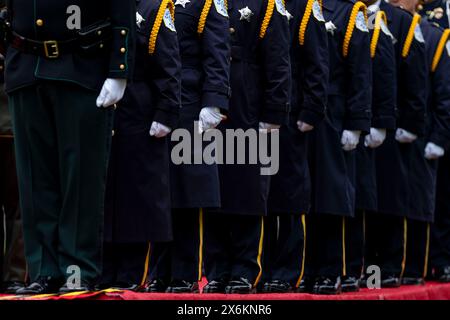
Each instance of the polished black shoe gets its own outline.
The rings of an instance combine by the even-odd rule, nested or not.
[[[202,293],[207,294],[225,294],[226,282],[223,280],[213,280],[209,282],[208,283],[204,288],[203,287]]]
[[[447,267],[440,268],[436,268],[434,272],[434,275],[436,280],[442,283],[449,283],[450,281],[450,266],[445,266]]]
[[[168,286],[164,280],[160,279],[153,279],[147,286],[145,290],[148,293],[165,293],[167,289]]]
[[[198,282],[190,282],[183,280],[173,280],[170,284],[166,290],[166,293],[199,293],[199,287]]]
[[[118,282],[111,286],[111,289],[120,290],[127,290],[132,291],[139,292],[143,291],[143,287],[137,284],[133,284],[122,282]]]
[[[312,293],[313,291],[314,285],[315,283],[313,278],[311,277],[303,277],[299,285],[295,290],[296,293]]]
[[[29,285],[25,287],[21,288],[16,291],[16,294],[21,295],[31,295],[48,294],[57,293],[59,288],[61,284],[61,281],[54,279],[50,277],[40,277],[35,281],[33,282]]]
[[[71,284],[65,284],[61,287],[59,289],[59,294],[67,294],[77,292],[89,292],[93,291],[94,286],[87,282],[83,281],[82,281],[79,286],[75,286]]]
[[[16,281],[8,281],[10,282],[5,282],[2,287],[1,292],[7,294],[14,294],[20,289],[24,288],[25,286],[26,285],[22,282]]]
[[[397,288],[401,286],[401,281],[399,277],[395,275],[389,275],[391,276],[383,277],[381,280],[381,287],[384,288]]]
[[[256,291],[252,284],[250,283],[248,279],[244,278],[238,278],[240,279],[235,279],[230,281],[227,285],[224,291],[228,294],[249,294],[256,293]]]
[[[262,291],[264,293],[291,293],[293,292],[293,288],[290,283],[286,282],[287,281],[275,280],[271,280],[271,281],[264,283]]]
[[[346,277],[341,280],[342,293],[343,292],[358,292],[360,289],[360,279],[358,279],[354,277]]]
[[[341,293],[342,292],[341,281],[340,277],[332,278],[325,277],[321,277],[316,280],[316,281],[314,285],[313,292],[314,294],[327,295],[336,295]]]
[[[418,286],[425,285],[425,281],[423,278],[419,277],[403,277],[401,280],[401,284],[404,285],[414,285]]]

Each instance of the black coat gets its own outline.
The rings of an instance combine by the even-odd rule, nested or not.
[[[421,4],[423,8],[420,13],[422,16],[427,17],[430,22],[434,22],[438,24],[443,28],[450,28],[450,12],[447,10],[450,10],[450,3],[446,0],[436,0]]]
[[[362,10],[358,14],[351,38],[345,41],[345,35],[348,29],[354,27],[349,23],[353,7],[357,5],[355,1],[345,0],[325,0],[323,3],[325,19],[328,25],[328,39],[330,59],[330,78],[327,109],[325,119],[312,133],[310,137],[310,145],[309,160],[311,168],[313,192],[312,212],[348,216],[354,215],[355,207],[355,151],[347,152],[342,149],[341,138],[343,130],[352,130],[368,132],[370,128],[371,110],[371,82],[370,39],[369,32]]]
[[[228,109],[230,90],[229,78],[230,68],[230,45],[229,20],[223,0],[214,0],[209,10],[205,11],[207,7],[208,1],[200,0],[187,2],[184,7],[180,3],[175,7],[176,17],[175,21],[178,33],[182,63],[182,75],[181,79],[182,87],[181,95],[182,104],[179,127],[189,131],[192,138],[197,133],[197,129],[194,130],[194,121],[198,121],[200,112],[203,107],[217,107],[226,113]],[[172,203],[174,208],[220,207],[219,179],[217,165],[197,164],[187,164],[175,165],[171,163],[171,177]],[[191,154],[192,158],[195,152],[202,152],[203,148],[197,151],[193,146]]]
[[[420,25],[414,26],[412,15],[408,12],[381,1],[380,8],[387,14],[388,26],[395,39],[395,50],[397,70],[397,127],[402,128],[422,137],[425,129],[426,91],[427,71],[424,40],[421,36]],[[410,210],[409,205],[411,195],[409,191],[411,162],[413,156],[412,145],[398,143],[395,139],[395,132],[389,132],[383,145],[376,150],[376,160],[378,199],[378,212],[413,218],[418,212]],[[408,34],[411,34],[411,43],[406,42]]]
[[[259,121],[274,124],[285,124],[287,119],[289,104],[290,74],[288,21],[285,12],[285,8],[282,0],[277,0],[275,4],[267,0],[228,0],[232,49],[231,78],[232,97],[230,102],[229,119],[221,126],[222,130],[231,129],[258,130]],[[269,176],[261,175],[259,164],[251,165],[226,164],[219,166],[222,204],[221,212],[234,214],[253,215],[267,215],[267,201],[270,181]],[[247,8],[253,13],[248,20],[241,17],[240,10]],[[250,151],[246,148],[246,160]]]
[[[68,7],[75,5],[81,9],[81,31],[101,21],[110,20],[113,28],[111,45],[107,45],[93,54],[83,55],[76,49],[73,53],[63,54],[58,59],[49,59],[30,54],[24,54],[11,47],[7,49],[5,82],[7,92],[35,83],[40,80],[54,80],[71,82],[92,90],[100,90],[106,78],[128,78],[134,52],[135,8],[135,2],[131,0],[97,0],[93,1],[85,0],[10,0],[10,10],[12,18],[12,30],[19,35],[33,40],[42,41],[54,40],[61,41],[69,40],[77,37],[78,30],[68,30],[67,20],[71,14],[66,14]],[[37,25],[37,20],[42,20],[42,26]],[[122,53],[120,48],[125,48],[126,52]]]
[[[172,236],[169,166],[168,138],[149,137],[149,130],[154,120],[172,128],[176,127],[180,105],[180,80],[181,64],[177,37],[169,8],[165,8],[159,1],[138,1],[137,11],[144,20],[137,29],[136,67],[134,71],[133,82],[128,85],[124,98],[119,104],[115,116],[114,134],[113,138],[106,195],[105,216],[105,240],[122,243],[156,241],[170,241]],[[157,35],[153,53],[149,48],[149,39],[154,38],[150,35]],[[165,15],[157,18],[157,11],[165,9]],[[161,24],[159,30],[153,32],[153,26]]]
[[[307,159],[307,134],[298,131],[297,121],[300,120],[316,127],[324,117],[327,95],[329,67],[328,39],[321,7],[318,0],[288,0],[286,4],[288,12],[292,17],[289,21],[291,48],[290,52],[292,77],[291,90],[291,110],[288,124],[282,127],[280,131],[280,168],[278,174],[274,175],[271,179],[268,207],[270,214],[301,214],[309,211],[311,199],[311,185],[309,167]],[[307,7],[312,8],[305,12]]]
[[[426,43],[426,49],[427,61],[429,69],[427,85],[428,96],[427,111],[427,118],[425,136],[420,138],[413,143],[412,147],[414,155],[411,159],[411,180],[410,184],[411,196],[410,207],[415,219],[429,222],[433,221],[435,208],[436,192],[436,184],[438,160],[427,160],[424,156],[424,150],[428,142],[432,142],[448,151],[450,144],[450,51],[445,48],[440,53],[437,49],[441,40],[447,42],[448,40],[448,35],[443,35],[442,29],[424,20],[421,25]]]
[[[372,48],[371,46],[372,68],[372,115],[371,127],[379,129],[394,130],[396,125],[395,113],[397,88],[396,77],[396,64],[395,57],[394,40],[385,22],[381,19],[380,24],[371,29],[370,28]],[[356,208],[360,210],[377,211],[377,188],[376,175],[375,150],[364,146],[365,135],[363,135],[358,146],[356,154],[356,162],[357,166],[356,177]],[[368,18],[375,23],[377,16],[382,17],[383,11],[379,11]]]

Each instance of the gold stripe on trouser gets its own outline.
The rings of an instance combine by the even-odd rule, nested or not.
[[[428,263],[429,257],[430,239],[430,223],[427,223],[427,232],[426,239],[425,256],[424,267],[423,278],[426,278],[428,273]]]
[[[149,241],[148,246],[148,248],[144,265],[144,270],[142,278],[140,285],[143,286],[144,286],[147,279],[147,277],[149,266],[150,259],[151,245]]]
[[[407,228],[408,222],[407,224],[407,219],[405,216],[404,220],[403,240],[403,257],[401,265],[401,271],[400,278],[402,278],[404,274],[406,266],[407,245],[407,238],[408,232]]]
[[[202,277],[203,257],[203,232],[204,234],[203,227],[204,229],[203,222],[203,208],[200,208],[199,215],[199,249],[198,254],[199,258],[198,263],[198,281],[201,281]]]
[[[296,288],[298,288],[300,285],[302,279],[303,279],[305,268],[306,247],[306,218],[305,214],[302,214],[301,216],[301,220],[303,232],[303,238],[304,236],[303,243],[302,262],[301,267],[301,271],[300,275],[296,284]]]
[[[341,217],[343,218],[342,221],[342,276],[346,277],[345,276],[347,275],[346,262],[346,236],[345,238],[346,230],[346,219],[345,217]]]
[[[254,287],[256,287],[260,280],[262,275],[262,264],[261,262],[263,249],[264,235],[264,217],[261,217],[261,230],[259,243],[257,259],[257,263],[259,268],[259,272],[254,283]]]

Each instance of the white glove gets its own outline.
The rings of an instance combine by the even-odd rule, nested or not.
[[[431,142],[428,142],[425,148],[425,158],[429,160],[434,160],[439,158],[443,156],[445,152],[445,150],[441,147]]]
[[[105,80],[105,81],[96,102],[97,107],[109,107],[115,104],[120,101],[123,97],[127,84],[127,79],[115,79],[109,78]]]
[[[396,131],[395,139],[399,142],[402,143],[411,143],[417,139],[418,138],[417,135],[416,135],[405,130],[400,128],[399,127]]]
[[[341,142],[345,151],[351,151],[355,149],[356,149],[357,145],[358,145],[361,133],[361,131],[354,131],[344,130],[342,135]]]
[[[386,129],[382,129],[372,128],[370,130],[370,134],[366,135],[365,140],[365,146],[371,148],[376,148],[382,145],[386,138]]]
[[[298,121],[297,124],[298,128],[300,131],[305,133],[306,132],[312,131],[314,128],[315,127],[311,125],[301,121]]]
[[[260,132],[268,132],[266,133],[273,131],[271,130],[276,130],[280,129],[281,126],[279,125],[262,122],[259,122],[259,128]]]
[[[150,136],[153,136],[157,138],[162,138],[166,136],[172,131],[171,128],[168,127],[158,122],[154,121],[152,124],[149,132]]]
[[[215,128],[219,125],[222,120],[226,119],[226,116],[225,116],[220,113],[220,109],[215,107],[203,107],[199,115],[199,125],[198,130],[200,135],[201,134],[209,129]]]

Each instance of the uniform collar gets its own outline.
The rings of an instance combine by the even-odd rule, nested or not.
[[[378,12],[380,9],[381,0],[379,0],[377,1],[371,5],[368,6],[368,12],[373,13],[371,14]]]

